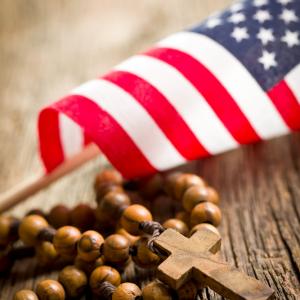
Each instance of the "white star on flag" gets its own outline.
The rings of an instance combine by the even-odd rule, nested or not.
[[[298,18],[293,10],[285,9],[283,9],[283,10],[279,17],[281,19],[287,24],[291,23],[289,22],[294,22],[298,21]]]
[[[228,19],[230,23],[231,22],[235,24],[237,24],[246,20],[245,15],[242,13],[234,13],[236,14],[232,14]]]
[[[273,31],[272,29],[260,28],[258,35],[257,33],[257,38],[261,41],[263,45],[267,45],[270,42],[275,41],[274,34],[273,36]]]
[[[254,6],[259,7],[263,6],[268,4],[268,0],[254,0]]]
[[[235,3],[237,4],[233,4],[230,9],[231,12],[237,12],[243,9],[244,7],[245,6],[241,3]]]
[[[273,52],[268,52],[267,50],[263,50],[263,54],[262,55],[258,60],[263,66],[265,70],[269,70],[272,67],[276,67],[277,65],[277,63],[275,59],[275,53]]]
[[[206,22],[206,27],[211,28],[211,29],[222,24],[222,20],[221,19],[217,17],[215,17],[208,19]]]
[[[281,39],[281,41],[285,42],[289,48],[299,45],[300,45],[299,34],[298,32],[293,32],[289,30],[288,29],[285,33],[285,34]]]
[[[238,42],[241,42],[242,40],[250,38],[249,37],[249,33],[248,35],[247,28],[245,27],[235,27],[232,33],[231,32],[231,36]]]
[[[272,17],[268,11],[266,10],[258,10],[254,16],[254,20],[255,19],[260,23],[264,23],[264,22],[272,19]]]
[[[294,0],[278,0],[276,1],[282,5],[286,5],[292,2]]]

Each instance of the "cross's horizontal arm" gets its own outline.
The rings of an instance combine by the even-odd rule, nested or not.
[[[190,258],[186,256],[178,260],[178,258],[172,255],[169,257],[163,262],[159,265],[157,270],[159,279],[164,282],[170,286],[174,289],[178,289],[179,288],[185,283],[191,279],[193,269],[191,264],[191,260]]]
[[[178,249],[184,249],[185,246],[189,243],[189,239],[182,235],[178,232],[172,229],[166,229],[160,236],[154,240],[154,245],[160,249],[170,254],[177,250]]]

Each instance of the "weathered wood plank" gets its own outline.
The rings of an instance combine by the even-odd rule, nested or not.
[[[62,95],[71,88],[84,81],[96,76],[129,55],[145,48],[160,37],[194,23],[209,13],[228,4],[230,0],[208,1],[186,0],[142,0],[138,1],[108,0],[43,1],[33,0],[2,0],[0,11],[0,144],[0,190],[3,190],[40,169],[36,153],[36,117],[40,107]],[[222,209],[224,217],[220,229],[222,236],[222,254],[225,259],[240,269],[270,285],[276,292],[276,299],[299,299],[300,257],[299,251],[300,237],[300,155],[300,134],[289,136],[266,143],[254,145],[213,158],[189,164],[184,169],[198,172],[221,191],[222,199]],[[14,209],[12,213],[21,216],[29,209],[42,204],[45,210],[62,201],[71,206],[78,201],[93,202],[93,195],[91,185],[95,171],[106,162],[100,159],[96,163],[92,162],[79,171]],[[32,288],[40,278],[55,277],[56,273],[42,274],[42,270],[36,267],[33,260],[29,259],[16,264],[11,277],[0,280],[0,299],[11,299],[14,292],[23,287]],[[173,211],[172,203],[164,202],[165,211],[153,207],[159,220],[166,218]],[[213,300],[222,299],[212,291],[204,290],[201,298]],[[147,282],[145,271],[139,271],[140,281]],[[154,207],[158,200],[153,202]]]

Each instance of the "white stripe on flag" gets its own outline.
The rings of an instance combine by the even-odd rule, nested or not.
[[[80,126],[63,114],[59,114],[59,126],[61,142],[63,150],[65,157],[70,157],[78,153],[83,149],[84,145],[84,139],[83,132]]]
[[[300,105],[300,64],[299,64],[289,72],[285,78],[285,80],[288,85],[294,94]]]
[[[70,93],[83,96],[88,98],[96,103],[113,117],[127,133],[152,165],[159,170],[164,170],[187,161],[178,152],[145,109],[128,93],[113,83],[101,79],[90,81],[77,88]]]
[[[166,63],[155,58],[144,55],[137,55],[116,66],[114,69],[117,70],[127,71],[136,75],[148,82],[162,93],[179,113],[183,119],[193,132],[200,142],[207,150],[209,153],[214,154],[228,150],[237,147],[237,143],[211,108],[203,97],[185,77],[173,67]]]
[[[158,43],[158,47],[164,47],[176,49],[186,53],[193,57],[208,68],[217,78],[232,96],[253,127],[261,138],[265,139],[289,132],[288,128],[285,124],[282,118],[267,95],[252,76],[246,69],[239,60],[232,55],[229,51],[215,41],[208,37],[197,33],[187,32],[183,32],[172,35]]]

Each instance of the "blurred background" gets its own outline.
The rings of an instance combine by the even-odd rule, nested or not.
[[[0,11],[0,158],[0,191],[3,191],[30,176],[36,175],[41,167],[38,157],[37,146],[36,121],[39,110],[48,103],[56,100],[81,83],[104,73],[117,63],[131,55],[146,49],[162,37],[190,26],[200,21],[210,14],[230,4],[231,0],[125,0],[74,0],[70,1],[60,0],[43,1],[35,0],[1,0]],[[91,194],[91,182],[94,174],[99,166],[99,162],[90,164],[70,177],[65,178],[45,192],[41,193],[27,202],[14,209],[13,214],[23,215],[25,210],[36,206],[42,202],[45,209],[51,207],[54,203],[64,201],[70,205],[79,200],[89,201]]]

